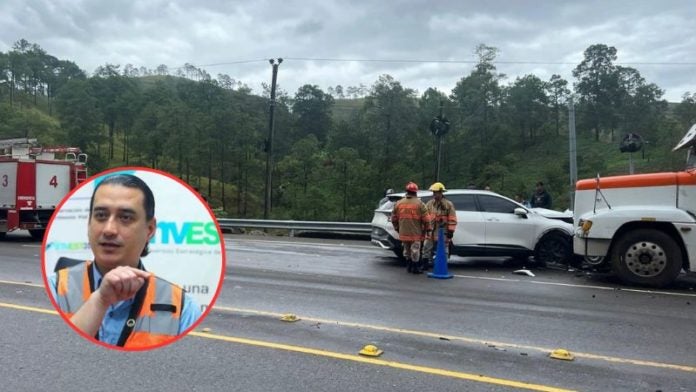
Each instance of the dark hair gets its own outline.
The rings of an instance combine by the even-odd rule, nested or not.
[[[536,185],[537,186],[544,186],[544,183],[542,181],[538,181]]]
[[[101,181],[96,184],[90,200],[89,219],[91,220],[95,194],[102,185],[118,185],[130,188],[135,188],[141,191],[144,197],[143,205],[145,212],[147,221],[154,219],[155,207],[155,203],[154,196],[150,188],[143,180],[136,176],[129,174],[121,174],[108,175]],[[146,257],[149,253],[149,247],[147,242],[141,254],[141,257]]]

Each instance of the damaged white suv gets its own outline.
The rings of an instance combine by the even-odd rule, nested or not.
[[[528,208],[506,197],[490,191],[453,189],[445,192],[445,197],[455,205],[458,223],[452,241],[450,251],[452,255],[465,256],[510,256],[518,258],[534,257],[535,261],[541,264],[550,263],[568,263],[572,258],[572,214],[537,208]],[[391,213],[395,202],[404,197],[405,193],[395,193],[387,196],[376,209],[372,222],[371,240],[373,244],[392,251],[401,258],[401,246],[398,236],[391,223]],[[418,197],[426,203],[432,197],[432,191],[418,191]]]

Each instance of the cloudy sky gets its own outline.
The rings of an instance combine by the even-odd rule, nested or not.
[[[282,57],[278,81],[281,88],[292,94],[303,84],[315,84],[324,89],[339,84],[343,86],[372,85],[380,74],[390,74],[405,86],[422,92],[431,86],[449,94],[457,81],[470,72],[475,62],[474,48],[481,43],[498,48],[497,70],[507,75],[506,84],[520,76],[533,73],[546,81],[554,72],[573,82],[571,71],[583,59],[583,51],[592,44],[601,43],[618,48],[618,64],[637,68],[646,79],[665,90],[665,98],[679,102],[684,92],[696,92],[696,0],[622,0],[548,1],[399,0],[368,1],[298,0],[270,1],[197,0],[177,1],[151,0],[132,1],[100,0],[0,0],[0,51],[7,52],[16,40],[24,38],[59,58],[73,61],[89,73],[105,63],[140,66],[153,69],[163,63],[172,70],[187,63],[203,68],[213,76],[223,72],[260,93],[262,82],[270,82],[271,68],[267,59]]]

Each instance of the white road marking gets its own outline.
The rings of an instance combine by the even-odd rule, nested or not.
[[[587,285],[564,283],[550,282],[534,280],[510,279],[502,278],[495,278],[455,274],[452,276],[459,278],[485,280],[501,281],[508,282],[523,283],[545,285],[569,287],[589,289],[595,289],[611,291],[623,291],[650,294],[691,297],[696,297],[696,294],[674,292],[660,291],[642,289],[620,288],[603,286]]]

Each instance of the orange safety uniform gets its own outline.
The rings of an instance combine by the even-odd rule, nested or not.
[[[184,295],[182,288],[163,279],[151,275],[135,296],[128,319],[117,345],[127,348],[133,348],[150,347],[170,341],[178,336],[181,312],[183,307]],[[56,300],[62,312],[69,318],[84,304],[93,292],[92,262],[88,261],[71,267],[59,270],[57,274],[57,296]]]
[[[432,235],[430,238],[437,242],[437,232],[441,226],[444,228],[446,235],[447,231],[452,232],[456,231],[457,221],[456,211],[452,202],[443,197],[440,201],[432,199],[426,204],[432,228]]]
[[[418,264],[420,261],[421,242],[424,238],[424,234],[429,228],[428,212],[424,203],[417,197],[413,195],[407,195],[406,197],[398,201],[394,207],[392,214],[392,222],[393,226],[398,233],[403,246],[403,253],[404,257],[409,263],[409,272],[418,273]]]
[[[429,226],[428,211],[425,204],[418,198],[414,196],[407,195],[406,197],[398,201],[394,207],[392,213],[392,224],[395,230],[399,233],[399,237],[401,241],[422,241],[424,238],[424,233],[429,230]]]
[[[452,239],[447,236],[448,231],[454,233],[457,223],[456,211],[454,206],[450,201],[443,197],[439,202],[432,198],[427,204],[429,220],[431,223],[432,231],[429,236],[425,240],[423,246],[423,257],[429,260],[433,260],[435,244],[438,242],[438,230],[442,226],[445,236],[445,251],[448,259],[449,257],[449,245]]]

